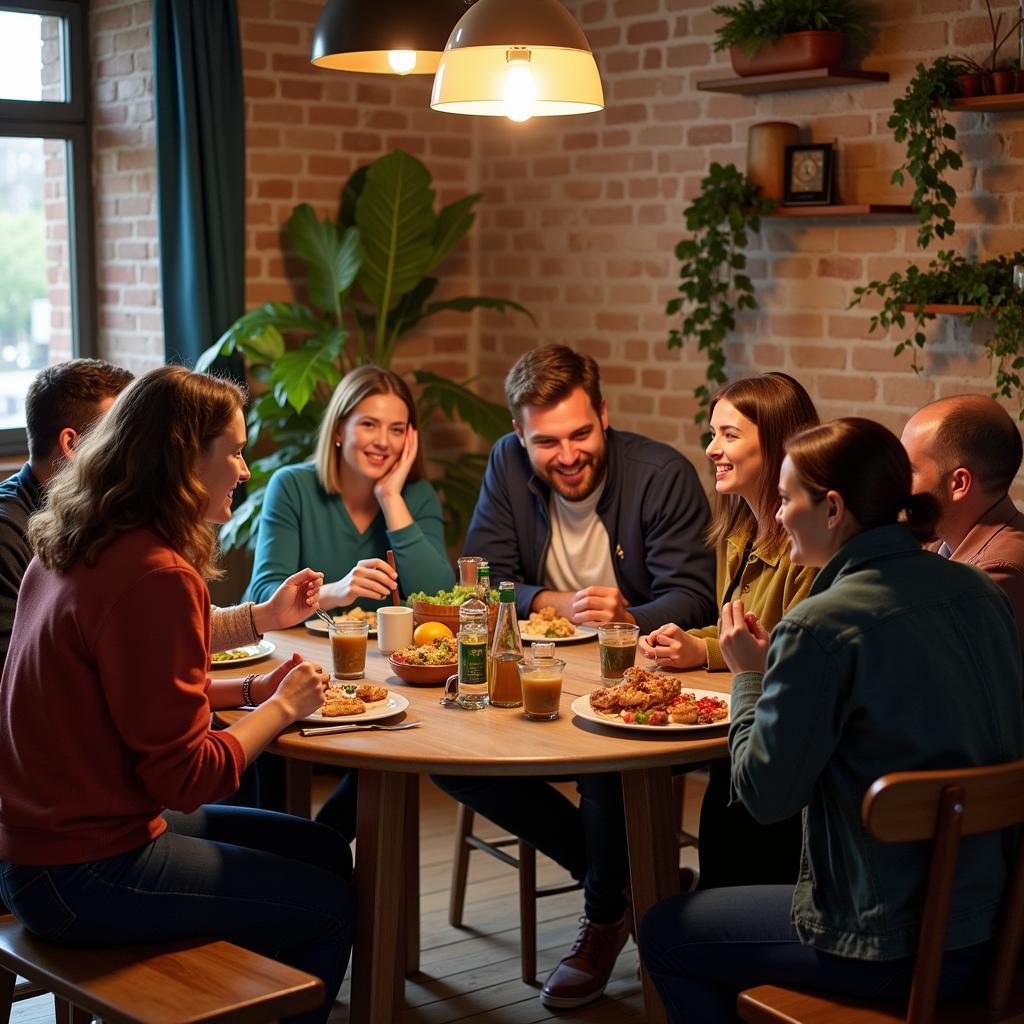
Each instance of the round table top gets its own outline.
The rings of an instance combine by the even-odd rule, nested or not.
[[[574,699],[600,686],[597,642],[560,646],[556,656],[566,661],[560,716],[552,721],[528,721],[520,709],[487,708],[476,711],[439,705],[443,686],[412,686],[398,679],[373,639],[369,641],[365,678],[409,699],[408,709],[383,723],[422,722],[421,728],[393,732],[370,730],[328,735],[300,736],[301,722],[287,730],[267,749],[298,760],[385,771],[451,774],[553,775],[647,768],[704,761],[727,755],[726,725],[682,731],[657,728],[627,730],[591,722],[575,716],[569,707]],[[302,627],[266,635],[275,645],[274,656],[251,668],[266,671],[294,652],[329,667],[331,650],[325,637],[312,635]],[[700,671],[682,672],[683,686],[729,693],[731,674]],[[214,678],[236,677],[240,670],[228,664],[213,671]],[[217,718],[229,725],[246,711],[218,711]]]

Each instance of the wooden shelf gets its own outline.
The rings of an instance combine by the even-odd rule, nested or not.
[[[889,81],[889,73],[846,69],[817,68],[802,71],[712,80],[697,83],[697,90],[747,95],[761,93],[802,90],[883,82]]]
[[[951,110],[955,112],[1001,112],[1024,111],[1024,93],[1009,93],[1011,94],[991,95],[957,99],[953,99]]]
[[[982,306],[975,304],[925,304],[922,311],[926,313],[949,315],[962,315],[970,313],[981,312]],[[902,312],[916,312],[918,306],[911,304],[901,306]]]
[[[808,205],[804,206],[779,206],[765,217],[804,217],[867,216],[902,216],[915,214],[910,204],[869,204]]]

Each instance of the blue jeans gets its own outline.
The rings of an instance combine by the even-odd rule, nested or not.
[[[891,961],[864,961],[825,953],[800,943],[790,919],[793,886],[777,885],[723,888],[672,897],[659,903],[644,917],[638,934],[641,957],[674,1024],[730,1024],[740,1021],[735,1009],[737,993],[760,983],[812,989],[861,998],[894,1001],[908,997],[914,958]],[[944,998],[960,995],[975,984],[990,959],[992,943],[988,942],[945,954],[939,992]]]
[[[435,785],[503,829],[519,837],[566,869],[574,879],[583,884],[586,917],[599,924],[621,920],[626,904],[624,892],[629,883],[628,858],[620,773],[596,773],[556,779],[550,781],[575,781],[581,800],[578,808],[543,777],[508,777],[430,776]]]
[[[322,1007],[290,1019],[297,1024],[323,1024],[327,1019],[347,967],[352,943],[353,903],[350,883],[352,861],[349,847],[336,832],[301,818],[244,808],[208,805],[190,814],[166,811],[167,831],[153,841],[127,853],[86,863],[39,867],[0,862],[0,895],[27,929],[45,939],[73,946],[125,946],[204,936],[226,940],[322,978],[326,992]]]

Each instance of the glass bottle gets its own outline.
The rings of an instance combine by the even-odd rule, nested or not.
[[[518,663],[523,657],[523,650],[516,613],[514,583],[504,581],[499,584],[499,605],[488,669],[488,692],[492,706],[511,708],[522,706],[522,690],[519,674]]]
[[[480,584],[489,588],[489,578],[486,563],[481,563],[477,568],[477,592],[460,605],[458,643],[458,688],[457,701],[464,709],[475,710],[485,708],[488,703],[487,672],[488,668],[488,605],[481,597]]]

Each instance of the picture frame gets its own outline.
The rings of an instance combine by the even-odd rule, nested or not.
[[[830,205],[834,200],[834,177],[835,171],[834,148],[832,143],[790,145],[786,147],[785,158],[783,205]]]

